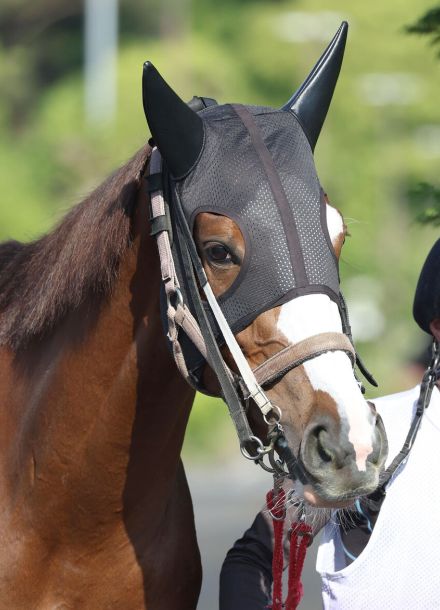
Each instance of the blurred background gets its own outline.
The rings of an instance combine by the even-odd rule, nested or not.
[[[439,71],[440,7],[431,0],[371,0],[367,3],[347,0],[98,0],[2,0],[0,7],[0,239],[32,240],[46,231],[72,206],[145,143],[148,134],[141,105],[141,64],[149,58],[184,100],[196,94],[213,97],[220,101],[280,106],[285,103],[307,74],[344,18],[351,24],[343,68],[332,106],[315,154],[319,177],[333,204],[343,212],[350,232],[341,259],[342,286],[348,302],[357,348],[381,385],[378,391],[368,393],[370,397],[412,387],[417,381],[427,342],[412,320],[411,306],[417,276],[427,252],[439,234],[440,182],[440,132]],[[223,555],[260,506],[271,480],[251,464],[243,464],[226,408],[220,401],[198,396],[190,422],[184,452],[192,488],[206,577],[199,607],[208,610],[217,608],[217,575]],[[319,608],[319,592],[316,584],[308,583],[302,608]]]

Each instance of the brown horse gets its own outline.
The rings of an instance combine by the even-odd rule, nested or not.
[[[155,241],[150,235],[147,199],[143,185],[151,150],[147,146],[71,212],[53,232],[30,244],[7,242],[0,247],[0,533],[0,609],[19,610],[56,608],[186,610],[195,609],[202,577],[191,502],[180,453],[194,392],[182,379],[169,353],[160,318],[160,267]],[[293,452],[300,453],[312,481],[299,491],[312,504],[332,504],[374,490],[384,458],[385,443],[374,413],[363,399],[348,356],[342,352],[325,353],[288,372],[266,392],[281,409],[286,436]],[[306,294],[260,314],[235,337],[252,368],[287,346],[319,332],[343,332],[337,305],[324,294]],[[228,217],[203,211],[195,220],[194,237],[214,294],[221,295],[239,274],[247,247],[237,223]],[[327,226],[334,252],[339,256],[346,233],[341,215],[326,204]],[[254,429],[264,438],[260,415],[250,413]],[[215,390],[216,380],[207,368],[205,381]]]
[[[144,149],[79,206],[73,209],[53,233],[32,244],[5,243],[1,248],[1,399],[1,496],[0,607],[5,609],[54,608],[195,608],[199,589],[200,560],[195,537],[191,500],[179,455],[194,393],[179,375],[167,350],[159,317],[159,268],[155,243],[148,235],[147,208],[141,182],[150,151]]]
[[[201,575],[190,494],[179,455],[194,394],[181,378],[168,351],[160,321],[159,302],[159,266],[155,242],[149,235],[146,199],[141,182],[150,152],[145,148],[71,212],[54,232],[31,244],[6,243],[0,248],[1,364],[1,494],[0,607],[5,609],[52,608],[120,608],[187,609],[196,607]],[[338,418],[335,401],[329,392],[314,389],[303,366],[288,373],[271,391],[278,405],[286,405],[285,419],[297,441],[319,411]],[[214,262],[208,263],[207,244],[223,239],[238,253],[244,247],[239,230],[229,218],[202,213],[195,232],[214,291],[220,294],[237,273],[237,267],[224,271]],[[281,307],[261,315],[237,337],[250,362],[256,365],[290,342],[280,328]],[[345,236],[341,220],[338,233],[333,235],[335,251],[338,256]],[[345,378],[348,398],[357,382]],[[329,216],[337,227],[337,212],[329,207]],[[375,486],[374,476],[368,485]]]

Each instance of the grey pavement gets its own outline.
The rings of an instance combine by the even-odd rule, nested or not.
[[[198,610],[218,610],[218,581],[221,566],[227,551],[236,539],[248,528],[257,512],[263,507],[266,493],[271,485],[271,477],[252,463],[238,457],[236,461],[207,466],[186,460],[185,465],[193,500],[198,539],[203,563],[203,581]],[[304,598],[300,606],[300,610],[318,610],[322,609],[320,590],[320,580],[314,569],[317,544],[315,543],[308,551],[302,580],[305,592]]]

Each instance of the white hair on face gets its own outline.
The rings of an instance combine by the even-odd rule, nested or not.
[[[327,225],[329,233],[333,246],[335,246],[337,240],[341,235],[344,231],[344,226],[343,219],[341,215],[337,209],[328,204],[326,206],[326,215]]]
[[[366,470],[366,460],[372,449],[374,430],[370,408],[364,399],[354,376],[350,359],[344,351],[325,353],[308,361],[303,365],[314,391],[320,390],[329,394],[335,402],[341,419],[347,426],[349,440],[355,448],[357,466],[359,470]],[[312,294],[294,298],[282,306],[277,325],[280,330],[290,343],[295,343],[314,335],[327,332],[342,332],[342,324],[337,304],[324,294]],[[329,234],[333,245],[345,230],[342,217],[336,209],[327,205],[327,219]]]

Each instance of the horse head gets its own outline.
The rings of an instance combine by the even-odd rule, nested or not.
[[[353,351],[346,335],[349,331],[339,284],[338,260],[345,238],[345,224],[339,211],[331,206],[319,183],[313,159],[313,151],[326,116],[341,67],[347,31],[344,23],[304,83],[282,109],[229,104],[210,106],[197,113],[179,98],[150,63],[145,64],[143,85],[144,107],[151,132],[171,178],[171,188],[192,234],[210,286],[245,358],[257,377],[264,368],[262,381],[268,398],[281,414],[280,423],[290,452],[298,458],[304,474],[302,496],[313,505],[333,505],[373,491],[377,485],[386,454],[386,439],[382,425],[372,406],[364,399],[353,369]],[[252,429],[259,438],[267,437],[267,426],[256,409],[251,407],[249,413]],[[279,365],[285,353],[293,354],[297,349],[295,365],[279,366],[275,374],[265,369],[265,363],[276,358]],[[224,357],[233,370],[236,365],[227,347],[223,346]],[[205,383],[215,390],[206,368]]]

